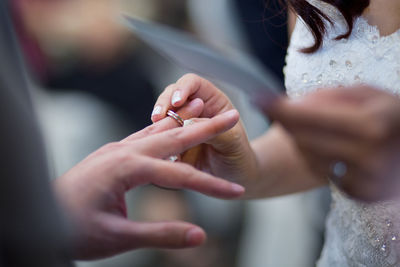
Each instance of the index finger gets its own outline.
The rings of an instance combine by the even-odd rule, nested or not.
[[[120,141],[122,142],[128,142],[136,140],[164,131],[175,128],[178,126],[177,122],[172,117],[167,117],[162,120],[155,123],[143,129],[142,130],[131,135]],[[199,116],[203,110],[204,104],[202,100],[197,98],[193,100],[189,103],[177,111],[180,117],[184,120]]]
[[[239,113],[235,110],[231,110],[213,118],[185,127],[176,128],[171,130],[156,134],[140,140],[134,147],[144,154],[154,157],[165,158],[169,156],[179,154],[220,134],[232,128],[239,121]]]

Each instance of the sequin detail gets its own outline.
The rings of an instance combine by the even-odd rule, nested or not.
[[[370,24],[362,17],[356,18],[354,22],[354,30],[348,39],[339,41],[334,40],[337,36],[346,32],[347,28],[345,21],[336,8],[318,0],[308,0],[323,11],[335,22],[333,26],[327,23],[327,33],[324,38],[322,48],[313,54],[305,54],[298,51],[302,48],[308,47],[314,43],[313,36],[303,21],[298,19],[292,37],[286,60],[287,64],[284,70],[286,78],[285,82],[288,95],[293,98],[299,98],[322,88],[368,84],[400,96],[400,30],[388,36],[381,37],[378,29]],[[343,267],[350,266],[374,267],[379,266],[400,266],[400,202],[383,202],[370,205],[351,199],[331,184],[333,200],[332,208],[327,221],[327,231],[325,244],[318,267],[339,266]]]

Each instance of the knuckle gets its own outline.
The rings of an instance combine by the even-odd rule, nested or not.
[[[126,149],[116,152],[113,156],[113,165],[116,177],[122,178],[122,182],[127,190],[133,187],[137,184],[143,183],[151,172],[142,157],[141,157],[136,154],[130,152],[132,151]]]
[[[201,79],[201,77],[196,74],[192,73],[186,73],[188,74],[184,74],[178,81],[179,82],[186,80],[192,80]]]
[[[157,125],[155,124],[151,124],[153,125],[147,126],[147,127],[143,129],[143,132],[144,136],[149,136],[154,134],[157,133]]]
[[[185,136],[183,130],[180,128],[177,129],[173,131],[170,131],[168,132],[166,138],[167,138],[172,141],[173,142],[171,142],[174,148],[178,151],[183,152],[184,149],[188,147],[189,143],[189,142]]]
[[[171,94],[176,88],[176,84],[172,84],[168,85],[160,95],[158,98],[157,103],[160,102],[168,101]]]
[[[168,85],[164,91],[162,95],[165,94],[163,95],[170,93],[176,89],[176,84],[174,83],[169,85]]]
[[[114,153],[113,157],[115,161],[116,162],[120,164],[125,164],[123,163],[129,162],[131,161],[133,156],[132,155],[131,153],[127,153],[129,152],[125,149],[120,149]]]
[[[190,82],[193,87],[199,87],[201,84],[203,80],[203,78],[197,75],[192,73],[188,73],[181,77],[178,81],[178,83],[186,82]]]
[[[109,143],[105,145],[100,149],[105,152],[108,151],[113,151],[120,148],[122,146],[120,142],[113,142]]]
[[[184,181],[184,182],[186,181],[193,180],[194,176],[195,178],[195,173],[193,169],[189,165],[185,164],[182,164],[180,167],[182,172],[182,176],[185,178]]]
[[[100,156],[105,154],[116,150],[121,144],[118,142],[111,142],[113,143],[108,143],[104,145],[90,155],[90,157],[95,157]]]
[[[176,184],[178,187],[185,188],[192,188],[196,180],[197,180],[198,174],[191,166],[182,163],[179,166],[180,169],[179,172],[180,179],[177,179]]]

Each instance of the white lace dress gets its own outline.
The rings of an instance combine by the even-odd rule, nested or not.
[[[369,84],[396,94],[400,94],[400,30],[386,37],[381,37],[377,28],[369,25],[363,17],[356,19],[353,32],[349,39],[337,41],[332,40],[341,33],[346,32],[347,27],[340,13],[333,6],[315,0],[311,3],[322,9],[334,22],[334,27],[329,26],[322,48],[313,54],[304,54],[298,51],[301,48],[307,47],[313,44],[314,40],[306,25],[299,18],[294,31],[289,48],[285,70],[287,92],[290,97],[297,98],[323,87],[346,86],[361,83]],[[335,186],[332,186],[333,203],[326,224],[326,238],[324,248],[318,266],[322,267],[331,266],[366,266],[370,267],[383,266],[400,266],[400,203],[390,202],[385,202],[369,205],[352,200],[338,190]]]

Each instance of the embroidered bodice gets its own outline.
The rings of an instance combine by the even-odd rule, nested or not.
[[[287,92],[290,97],[297,98],[321,88],[353,85],[359,83],[369,84],[400,96],[400,30],[386,37],[381,37],[378,29],[370,24],[362,17],[356,18],[353,32],[347,40],[333,40],[339,35],[347,31],[347,27],[343,18],[336,8],[316,0],[309,1],[318,7],[333,20],[334,26],[327,24],[327,34],[324,39],[322,48],[313,54],[305,54],[298,51],[302,48],[309,47],[314,41],[312,35],[303,21],[298,19],[292,37],[290,46],[288,50],[287,64],[284,70],[286,78],[286,84]],[[349,198],[338,189],[332,186],[333,201],[331,211],[328,217],[325,244],[318,266],[369,266],[400,266],[400,204],[393,202],[384,202],[370,205],[355,201]]]

